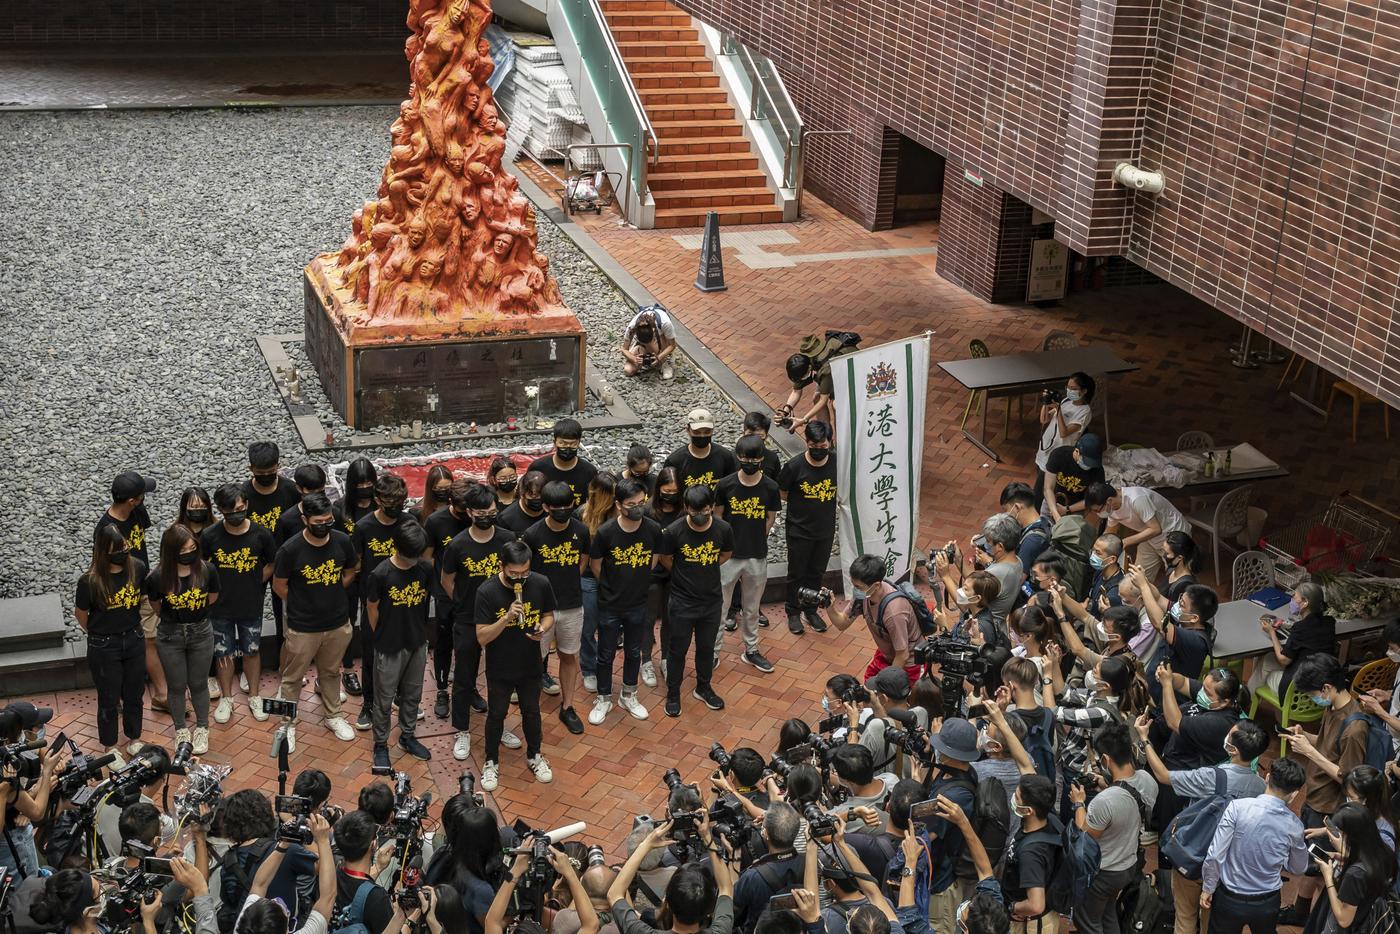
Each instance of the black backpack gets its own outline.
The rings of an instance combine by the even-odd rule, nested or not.
[[[1010,813],[1008,798],[1004,784],[998,778],[986,778],[978,781],[975,773],[970,771],[963,775],[951,776],[947,784],[967,788],[973,796],[974,805],[970,819],[972,827],[987,853],[989,861],[994,867],[1002,860],[1009,837]],[[976,878],[976,872],[969,854],[964,849],[955,868],[955,874],[960,878]]]
[[[1023,745],[1035,768],[1037,773],[1054,781],[1056,776],[1055,753],[1051,737],[1054,726],[1054,712],[1048,708],[1041,708],[1041,718],[1039,723],[1033,722],[1029,712],[1018,710],[1014,711],[1026,726],[1026,738]]]
[[[898,583],[886,581],[894,590],[881,599],[876,612],[875,627],[884,634],[883,616],[886,606],[895,599],[900,598],[906,599],[911,605],[922,636],[926,638],[934,635],[939,631],[939,626],[926,602],[913,584],[906,581]]]
[[[1074,906],[1073,887],[1073,874],[1069,861],[1065,855],[1063,830],[1059,828],[1058,819],[1052,815],[1049,823],[1041,829],[1021,836],[1020,846],[1030,842],[1040,842],[1053,846],[1056,856],[1046,892],[1046,911],[1053,911],[1067,917]]]
[[[220,904],[216,914],[217,923],[222,934],[230,934],[234,929],[238,917],[251,888],[252,879],[257,867],[266,857],[275,843],[273,838],[245,847],[230,847],[225,853],[221,861]]]

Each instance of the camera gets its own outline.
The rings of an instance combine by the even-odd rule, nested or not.
[[[93,874],[99,878],[105,902],[103,918],[110,929],[125,929],[134,924],[139,927],[141,906],[152,903],[162,887],[169,882],[170,878],[145,871],[144,860],[141,868],[109,870]]]
[[[420,846],[420,833],[423,821],[427,819],[427,811],[432,798],[430,792],[420,796],[413,796],[409,776],[402,772],[395,772],[394,807],[390,819],[386,825],[390,835],[399,841],[401,849],[401,865],[409,866],[411,854]]]
[[[232,767],[202,764],[186,771],[184,780],[173,798],[178,818],[181,823],[192,822],[202,823],[210,818],[222,797],[222,781],[232,772]]]
[[[1072,777],[1072,783],[1088,791],[1096,791],[1099,787],[1099,778],[1094,772],[1078,774]]]
[[[1047,405],[1057,405],[1065,399],[1063,390],[1052,388],[1042,390],[1041,396],[1042,404]]]
[[[944,548],[943,552],[947,560],[951,564],[956,564],[958,560],[958,550],[956,544],[950,543]]]
[[[932,749],[927,740],[926,734],[915,726],[904,728],[886,725],[884,735],[886,740],[890,745],[902,750],[926,766],[931,765],[934,758]]]
[[[834,598],[833,592],[827,587],[818,588],[798,587],[796,591],[796,601],[799,606],[805,609],[827,608],[832,605]]]
[[[867,704],[871,701],[871,696],[868,690],[862,685],[858,683],[840,692],[840,699],[843,703],[859,705]]]
[[[311,812],[311,803],[308,798],[296,795],[276,795],[274,809],[278,815],[289,815],[289,819],[279,822],[275,839],[280,842],[294,842],[308,847],[314,838],[307,822]]]
[[[807,822],[810,837],[819,839],[832,836],[835,831],[835,818],[813,803],[807,803],[804,807],[802,813]]]
[[[153,762],[157,753],[144,750],[120,768],[113,770],[109,778],[97,785],[88,785],[78,790],[71,799],[74,806],[82,808],[102,801],[118,808],[124,808],[139,801],[142,788],[154,783],[168,772]]]
[[[785,758],[785,754],[774,754],[768,762],[768,767],[770,771],[780,779],[785,779],[795,764],[790,762]]]
[[[404,915],[422,907],[421,884],[401,887],[393,896],[398,905],[402,908]]]
[[[708,754],[709,758],[716,763],[718,772],[722,774],[730,772],[731,764],[731,758],[721,743],[715,742],[711,747]]]
[[[820,720],[817,725],[817,732],[825,734],[848,726],[848,719],[846,714],[835,714],[827,718]]]
[[[596,866],[602,866],[606,864],[606,857],[604,851],[601,846],[595,844],[589,846],[587,850],[587,861],[586,865],[590,868]]]
[[[63,771],[58,775],[54,793],[61,799],[71,800],[92,781],[100,779],[102,771],[113,763],[117,756],[112,752],[99,757],[95,757],[76,752],[70,759]]]
[[[47,745],[43,739],[31,742],[20,742],[0,747],[0,767],[10,774],[3,779],[20,788],[27,788],[41,776],[42,766],[37,753]]]
[[[459,780],[459,793],[469,796],[476,807],[484,807],[484,796],[475,790],[476,786],[476,778],[472,772],[468,770],[461,773]]]
[[[940,672],[940,685],[944,699],[945,717],[960,717],[959,703],[964,694],[963,681],[978,689],[986,686],[991,668],[984,654],[993,650],[990,646],[976,647],[969,642],[950,634],[943,634],[911,649],[911,659],[915,663],[927,666],[938,665]]]

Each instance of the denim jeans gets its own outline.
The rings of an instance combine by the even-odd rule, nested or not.
[[[0,867],[17,868],[22,878],[27,878],[37,875],[39,870],[37,851],[34,839],[34,827],[28,823],[20,826],[9,826],[4,832],[5,839],[0,840]]]
[[[644,634],[648,627],[649,615],[647,606],[643,604],[632,608],[603,610],[598,628],[597,661],[597,694],[611,696],[613,684],[613,664],[619,631],[623,634],[624,658],[622,682],[623,690],[631,693],[636,689],[640,668]]]
[[[670,609],[670,637],[667,649],[667,700],[678,701],[686,667],[686,658],[693,638],[695,645],[695,662],[696,690],[702,692],[710,689],[714,663],[714,645],[721,624],[722,606],[718,604],[708,608],[673,605]]]
[[[580,667],[582,676],[592,676],[596,674],[599,644],[598,633],[599,621],[598,582],[593,576],[582,576],[581,581],[584,616],[581,648],[579,653]]]
[[[214,655],[214,639],[212,625],[208,619],[195,623],[182,624],[162,621],[157,628],[156,649],[167,678],[170,714],[177,730],[185,729],[185,693],[188,688],[197,727],[208,728],[209,708],[208,672]]]
[[[126,737],[132,741],[141,737],[146,673],[145,636],[137,625],[125,633],[111,635],[89,634],[87,657],[97,695],[97,721],[100,745],[113,748],[118,742],[118,723],[119,713]]]

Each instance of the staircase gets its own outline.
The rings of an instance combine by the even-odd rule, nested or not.
[[[600,0],[601,9],[659,140],[660,160],[648,168],[648,179],[655,205],[655,228],[700,227],[709,212],[717,212],[723,226],[782,222],[783,214],[727,94],[689,15],[665,0]]]

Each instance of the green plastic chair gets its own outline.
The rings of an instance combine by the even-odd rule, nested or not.
[[[1143,444],[1131,442],[1117,445],[1118,450],[1128,450],[1141,449],[1145,446]]]
[[[1280,728],[1286,728],[1291,725],[1314,722],[1321,719],[1325,709],[1315,704],[1305,692],[1296,692],[1294,683],[1290,682],[1281,705],[1275,692],[1266,686],[1261,686],[1254,691],[1249,717],[1255,719],[1261,699],[1280,711]],[[1280,757],[1287,756],[1287,739],[1280,737]]]
[[[971,390],[960,426],[960,431],[964,428],[969,417],[979,406],[987,404],[985,390]],[[975,359],[986,358],[990,356],[990,350],[982,339],[972,339],[969,344],[969,352],[971,357]],[[1009,417],[1009,399],[1008,401],[1008,419]]]

